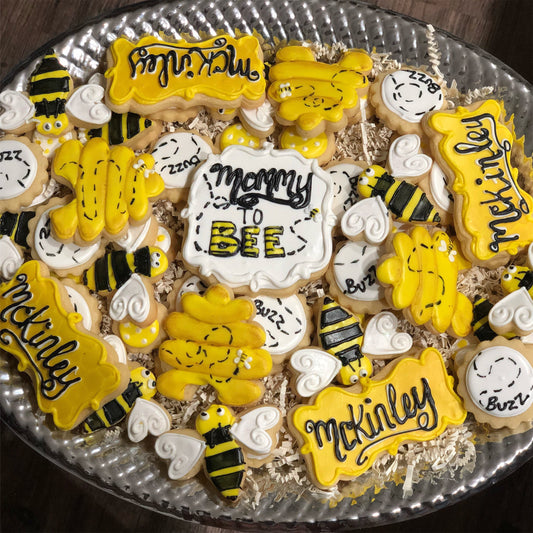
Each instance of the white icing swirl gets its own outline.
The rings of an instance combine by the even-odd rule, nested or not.
[[[322,350],[313,348],[306,348],[297,351],[290,357],[290,363],[293,369],[299,373],[296,380],[296,390],[298,395],[304,398],[310,397],[326,387],[335,377],[342,367],[340,360],[326,352]]]
[[[533,332],[533,301],[526,288],[522,286],[520,289],[512,292],[506,296],[492,307],[488,316],[489,322],[492,327],[502,333],[512,331],[520,335],[527,335]]]
[[[4,112],[0,116],[0,129],[7,131],[13,131],[27,124],[32,118],[35,112],[34,104],[24,95],[17,91],[6,89],[0,95],[0,105],[4,108]]]
[[[157,438],[154,448],[158,456],[162,458],[171,460],[168,470],[169,479],[180,479],[186,475],[202,457],[205,447],[205,442],[189,435],[167,432]]]
[[[362,348],[363,353],[376,356],[389,356],[404,353],[411,349],[413,342],[412,338],[407,332],[397,332],[398,322],[397,316],[390,312],[386,311],[378,314],[371,318],[366,326]]]
[[[105,92],[104,88],[97,84],[86,84],[75,90],[68,100],[65,108],[67,113],[73,117],[93,127],[98,127],[102,126],[110,121],[112,114],[109,108],[102,102]]]
[[[373,197],[361,200],[352,206],[343,216],[341,222],[341,228],[345,236],[349,238],[355,237],[364,232],[365,239],[368,243],[375,244],[380,244],[385,240],[390,231],[390,222],[388,210],[383,201],[380,197]]]
[[[150,298],[147,290],[141,278],[138,274],[134,274],[117,290],[112,299],[109,308],[109,314],[112,319],[119,322],[129,316],[131,320],[137,323],[142,323],[147,319],[150,311]]]
[[[409,134],[396,138],[391,145],[389,152],[388,161],[392,176],[397,177],[415,177],[420,176],[428,172],[432,165],[433,161],[429,156],[419,153],[421,141],[419,136],[415,134]]]
[[[128,436],[131,441],[136,443],[142,441],[149,434],[155,436],[159,436],[171,429],[171,423],[167,411],[161,406],[155,402],[147,400],[139,397],[135,402],[134,406],[129,415],[127,428]]]
[[[23,257],[18,248],[8,236],[4,235],[0,237],[0,274],[2,278],[7,280],[11,279],[22,265],[24,261]]]
[[[245,414],[232,426],[231,431],[232,435],[242,443],[247,448],[257,454],[254,458],[261,458],[270,452],[273,445],[272,437],[266,431],[272,428],[280,421],[280,413],[277,408],[270,406],[264,406],[252,410]]]

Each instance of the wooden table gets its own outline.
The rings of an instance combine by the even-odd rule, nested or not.
[[[48,462],[18,439],[3,423],[1,429],[0,529],[5,532],[46,531],[55,532],[154,531],[217,532],[222,530],[179,521],[143,509],[104,493]],[[482,47],[502,60],[533,83],[533,33],[530,26],[533,21],[533,2],[529,0],[378,0],[370,3],[421,19]],[[496,485],[448,508],[409,522],[378,528],[375,532],[432,531],[498,531],[525,532],[533,530],[533,460]],[[18,61],[57,35],[87,21],[91,18],[114,8],[134,4],[132,0],[0,0],[0,79],[4,78]]]

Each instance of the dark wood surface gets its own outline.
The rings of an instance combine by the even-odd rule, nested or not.
[[[0,530],[6,532],[71,532],[174,531],[215,533],[221,530],[215,527],[205,527],[176,520],[138,507],[107,494],[57,467],[24,444],[2,423],[0,427]],[[533,0],[378,0],[370,3],[421,19],[483,48],[502,60],[533,83]],[[376,533],[442,531],[475,532],[533,532],[533,461],[529,461],[506,479],[459,503],[415,520],[375,529]],[[0,0],[0,80],[24,57],[59,34],[117,7],[135,4],[130,0]]]

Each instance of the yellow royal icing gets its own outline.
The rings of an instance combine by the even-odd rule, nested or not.
[[[432,236],[425,227],[414,227],[410,234],[398,231],[393,238],[394,255],[384,260],[377,268],[377,278],[381,283],[392,286],[391,295],[392,305],[397,309],[404,309],[412,321],[419,326],[430,322],[432,328],[441,334],[447,331],[459,337],[464,337],[469,333],[473,315],[472,303],[462,294],[457,291],[458,272],[468,264],[461,256],[454,243],[444,231],[436,231]]]
[[[53,211],[50,216],[55,234],[62,240],[70,240],[78,230],[81,239],[88,242],[95,241],[105,229],[110,235],[116,235],[126,228],[130,217],[136,221],[141,221],[147,216],[150,208],[149,199],[158,196],[164,189],[164,182],[158,174],[151,170],[154,165],[154,158],[149,154],[135,155],[131,149],[123,146],[117,146],[110,149],[107,143],[98,137],[88,141],[85,146],[78,140],[67,141],[57,151],[53,164],[54,173],[68,182],[73,190],[75,197],[70,203]]]
[[[503,251],[513,255],[533,241],[533,198],[517,184],[518,170],[511,166],[511,153],[514,137],[508,127],[501,122],[505,113],[503,107],[494,99],[468,107],[459,107],[450,112],[436,112],[428,118],[428,127],[439,134],[438,151],[454,176],[451,186],[455,196],[461,198],[461,202],[455,202],[455,218],[462,221],[463,232],[470,241],[464,247],[465,252],[472,261],[490,260]],[[503,256],[502,263],[509,257]]]
[[[139,327],[135,324],[129,322],[119,323],[119,334],[123,341],[128,345],[135,348],[143,348],[148,346],[155,342],[159,334],[160,328],[159,321],[155,320],[152,324],[144,328]]]
[[[255,306],[250,300],[239,298],[235,300],[224,286],[216,285],[208,289],[204,296],[193,293],[184,293],[181,300],[182,312],[171,313],[166,322],[165,329],[173,339],[165,342],[159,348],[159,359],[175,368],[160,375],[158,379],[158,390],[166,396],[180,400],[191,398],[197,386],[209,384],[216,390],[221,401],[233,405],[243,405],[256,401],[261,397],[263,390],[256,380],[269,374],[272,367],[272,361],[269,353],[261,348],[265,341],[265,331],[257,324],[248,322],[255,313]]]
[[[324,132],[314,137],[303,137],[299,135],[294,127],[290,127],[284,129],[280,137],[280,147],[283,149],[293,149],[299,152],[303,156],[307,158],[318,158],[325,153],[328,147],[328,135]]]
[[[98,409],[105,398],[114,392],[118,393],[123,380],[118,369],[107,361],[107,347],[101,340],[85,331],[81,331],[77,326],[82,320],[80,313],[68,312],[63,308],[60,283],[52,278],[43,277],[40,262],[30,261],[22,266],[11,281],[0,285],[0,325],[0,339],[3,349],[14,355],[19,360],[18,371],[27,371],[33,379],[39,407],[43,412],[52,414],[55,425],[62,430],[72,429],[86,417],[89,411]]]
[[[222,151],[229,146],[236,145],[247,146],[253,148],[259,148],[262,143],[261,139],[248,133],[241,123],[236,123],[225,128],[220,137],[220,147]]]
[[[453,378],[448,376],[441,354],[436,350],[428,347],[421,355],[420,359],[406,358],[400,360],[385,379],[362,383],[363,391],[357,394],[337,387],[330,387],[320,392],[312,404],[299,407],[292,411],[290,415],[295,432],[301,444],[301,452],[310,466],[319,485],[323,487],[331,487],[340,479],[352,478],[360,475],[370,468],[377,457],[385,451],[396,455],[399,446],[406,441],[428,441],[440,435],[449,424],[461,424],[467,416],[460,399],[453,391]]]
[[[111,46],[113,65],[105,74],[109,80],[107,95],[110,103],[120,106],[132,101],[142,105],[153,105],[167,100],[170,106],[178,100],[191,101],[208,97],[218,100],[221,106],[229,107],[240,104],[241,96],[250,102],[263,101],[266,83],[263,74],[264,69],[260,44],[254,36],[246,36],[236,39],[228,35],[220,35],[201,42],[189,43],[184,40],[173,42],[166,42],[156,37],[148,36],[135,43],[123,38],[116,39]]]
[[[372,62],[366,51],[348,51],[338,63],[330,64],[317,62],[309,49],[301,46],[288,46],[280,50],[276,55],[277,63],[269,70],[269,79],[271,83],[268,90],[269,99],[277,104],[276,112],[279,118],[286,123],[295,123],[301,130],[308,131],[313,130],[321,125],[325,127],[324,120],[333,125],[339,123],[339,127],[343,127],[344,114],[346,110],[352,110],[358,105],[359,99],[358,90],[368,89],[368,80],[363,73],[371,70]]]

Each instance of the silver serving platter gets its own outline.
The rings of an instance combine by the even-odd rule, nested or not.
[[[297,525],[325,528],[349,527],[354,528],[400,521],[425,514],[453,503],[505,476],[533,456],[533,429],[521,434],[506,437],[493,430],[490,441],[476,445],[476,463],[473,471],[443,478],[436,484],[425,478],[415,485],[413,496],[402,499],[402,487],[391,482],[378,494],[368,490],[354,506],[348,497],[333,508],[320,496],[307,494],[300,498],[288,496],[276,502],[276,493],[264,494],[256,508],[246,504],[228,507],[195,480],[180,484],[168,480],[165,465],[154,456],[153,442],[130,443],[124,434],[104,438],[98,435],[88,438],[75,432],[62,432],[54,429],[47,418],[38,411],[29,379],[17,372],[15,358],[0,352],[0,405],[2,417],[23,440],[53,462],[96,486],[136,504],[168,515],[224,527],[255,528],[259,526],[293,527]],[[52,46],[78,82],[86,81],[92,73],[102,67],[105,52],[110,43],[122,34],[134,40],[145,34],[157,35],[161,32],[176,38],[183,32],[198,38],[200,30],[213,35],[219,28],[231,33],[237,28],[243,32],[258,31],[269,42],[275,38],[317,41],[330,44],[342,42],[351,47],[390,52],[393,58],[411,65],[428,65],[426,26],[418,21],[354,1],[314,0],[266,0],[258,4],[250,0],[230,0],[223,2],[200,0],[141,4],[136,9],[126,8],[106,16],[49,43],[20,64],[4,83],[6,88],[25,90],[29,75],[46,48]],[[525,147],[527,153],[533,152],[533,87],[514,71],[482,50],[467,44],[439,30],[435,35],[441,56],[440,68],[448,82],[455,78],[460,91],[494,85],[498,97],[504,99],[508,113],[514,113],[517,137],[529,132]]]

